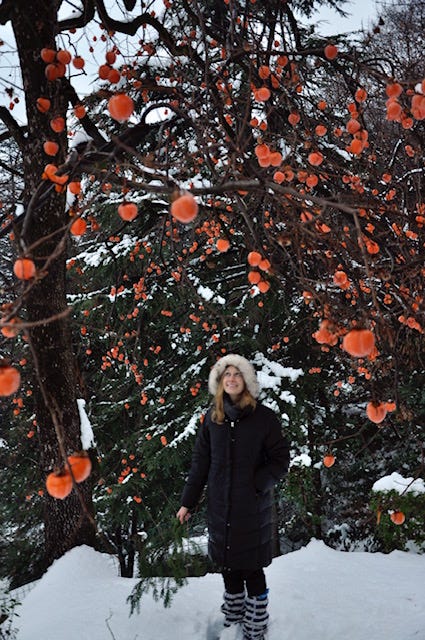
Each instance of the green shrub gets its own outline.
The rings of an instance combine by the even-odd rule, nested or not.
[[[375,536],[382,552],[390,552],[396,549],[405,550],[413,549],[418,552],[425,552],[425,531],[423,526],[425,509],[425,493],[407,492],[401,495],[394,490],[386,492],[375,492],[370,503],[371,508],[377,514]],[[401,511],[405,516],[405,521],[400,525],[394,524],[390,515],[395,511]]]

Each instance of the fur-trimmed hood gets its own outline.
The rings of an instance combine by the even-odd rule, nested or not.
[[[216,362],[209,373],[208,387],[211,394],[215,396],[218,386],[218,384],[225,370],[229,366],[234,366],[241,372],[248,390],[255,399],[257,399],[259,394],[259,385],[254,367],[247,359],[242,356],[235,354],[227,354]]]

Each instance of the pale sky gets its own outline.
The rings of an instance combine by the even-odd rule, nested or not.
[[[318,27],[318,32],[324,35],[343,33],[357,30],[363,28],[368,29],[375,20],[376,16],[377,4],[372,0],[348,0],[342,7],[346,13],[350,14],[348,18],[344,19],[340,18],[333,9],[324,7],[314,15],[322,22]]]

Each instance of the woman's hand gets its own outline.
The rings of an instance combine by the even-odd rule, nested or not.
[[[191,514],[188,509],[182,505],[176,515],[177,518],[182,525],[185,521],[186,523],[191,516]]]

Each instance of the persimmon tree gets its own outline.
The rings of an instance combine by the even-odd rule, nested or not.
[[[320,360],[321,353],[338,363],[361,389],[356,398],[365,421],[376,413],[365,414],[366,402],[386,407],[385,424],[415,420],[414,409],[398,394],[403,377],[421,369],[423,348],[423,269],[424,245],[423,161],[424,77],[395,75],[392,63],[336,36],[330,41],[302,25],[293,11],[311,12],[316,2],[247,1],[203,2],[179,0],[157,4],[124,2],[125,10],[119,17],[102,2],[81,2],[82,10],[64,18],[57,17],[61,2],[34,0],[29,24],[24,2],[2,2],[0,22],[13,26],[24,92],[8,87],[9,108],[1,107],[0,117],[22,156],[22,212],[16,210],[17,198],[5,203],[3,235],[9,234],[16,250],[14,280],[20,282],[15,301],[4,308],[2,327],[11,327],[21,315],[31,354],[34,408],[43,476],[67,465],[68,456],[80,447],[80,422],[76,399],[84,391],[72,341],[67,297],[67,277],[74,268],[84,280],[85,265],[68,261],[70,237],[87,237],[94,247],[103,246],[113,255],[131,241],[129,259],[141,265],[139,277],[117,269],[112,298],[131,293],[133,309],[120,319],[136,324],[100,356],[104,371],[117,359],[138,382],[142,407],[151,402],[149,384],[140,373],[142,358],[162,353],[137,324],[142,311],[158,313],[149,283],[151,272],[173,279],[187,307],[179,319],[183,337],[195,325],[206,335],[198,353],[208,367],[221,352],[238,348],[236,326],[240,298],[251,301],[263,329],[270,332],[270,349],[276,360],[286,361],[284,336],[272,335],[269,301],[273,292],[291,292],[291,304],[302,305],[307,319],[295,327]],[[78,542],[94,542],[90,479],[74,487],[64,500],[46,496],[46,554],[49,561]],[[229,283],[238,281],[227,313],[221,314],[221,323],[212,322],[198,289],[208,269],[219,271],[225,262]],[[373,349],[351,353],[342,344],[354,329],[373,335]],[[25,99],[26,127],[14,119],[15,98]],[[87,322],[81,318],[81,342],[87,340]],[[95,90],[86,87],[94,74]],[[138,240],[126,231],[137,228]],[[103,214],[113,205],[114,216]],[[137,357],[126,356],[129,347]]]

